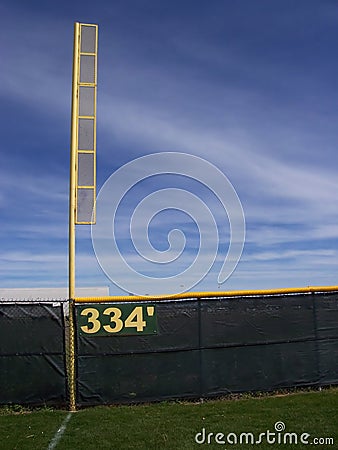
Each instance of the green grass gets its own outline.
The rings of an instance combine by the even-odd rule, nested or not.
[[[214,438],[215,433],[235,433],[239,436],[241,432],[253,433],[257,439],[259,434],[269,430],[273,433],[275,422],[282,421],[286,424],[286,432],[300,433],[310,433],[309,443],[314,437],[334,437],[334,445],[318,445],[317,448],[328,449],[338,449],[338,388],[333,388],[317,392],[306,392],[277,396],[264,396],[260,398],[248,396],[230,400],[224,399],[200,403],[178,402],[167,402],[155,404],[87,408],[72,414],[64,434],[56,447],[59,450],[143,449],[147,450],[172,449],[216,448],[229,449],[306,449],[309,445],[272,445],[265,442],[258,445],[242,444],[244,445],[216,444]],[[6,450],[47,449],[49,443],[67,415],[67,411],[44,409],[31,411],[18,407],[0,409],[0,448]],[[197,444],[194,439],[196,434],[204,429],[209,433],[214,433],[211,444]]]

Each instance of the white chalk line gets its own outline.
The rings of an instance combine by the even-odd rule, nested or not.
[[[66,429],[68,422],[69,422],[72,415],[72,414],[70,411],[62,423],[60,427],[56,432],[53,438],[50,442],[47,450],[53,450],[56,446],[60,440]]]

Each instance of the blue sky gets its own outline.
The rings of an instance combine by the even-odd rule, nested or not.
[[[240,262],[230,278],[220,287],[217,283],[217,275],[226,251],[227,234],[222,237],[220,252],[210,272],[194,290],[258,289],[314,285],[336,285],[338,269],[338,180],[337,176],[338,108],[338,2],[331,0],[263,0],[165,1],[147,0],[95,1],[92,5],[76,1],[2,1],[0,7],[2,22],[0,33],[0,119],[1,141],[0,189],[1,227],[1,287],[54,287],[67,285],[68,188],[73,25],[75,21],[99,24],[97,179],[99,189],[114,171],[135,158],[157,152],[184,152],[206,159],[219,168],[230,180],[242,203],[246,221],[246,241]],[[112,294],[122,293],[103,273],[94,255],[88,226],[77,226],[77,286],[110,285]],[[157,217],[150,234],[155,246],[165,248],[169,219]],[[194,249],[196,228],[179,214],[177,220],[191,237],[189,251]],[[120,227],[120,239],[127,238]],[[195,186],[196,195],[204,189]]]

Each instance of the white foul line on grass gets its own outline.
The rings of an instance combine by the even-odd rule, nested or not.
[[[56,446],[60,440],[66,429],[68,423],[71,417],[72,413],[70,411],[62,423],[60,427],[56,432],[53,438],[49,444],[49,445],[47,450],[53,450]]]

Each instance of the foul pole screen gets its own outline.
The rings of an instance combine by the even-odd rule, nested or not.
[[[97,86],[97,60],[98,38],[98,25],[80,23],[76,22],[74,27],[73,68],[72,93],[71,142],[69,220],[69,299],[75,298],[75,224],[95,224],[96,176],[96,108]]]

